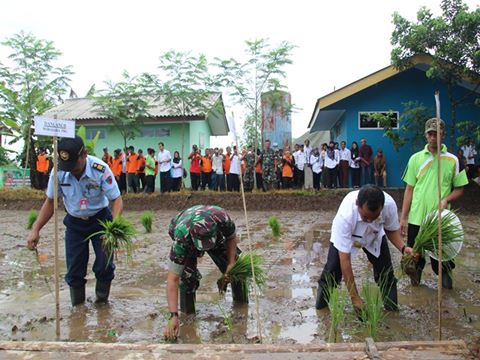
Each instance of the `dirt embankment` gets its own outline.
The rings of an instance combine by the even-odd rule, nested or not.
[[[336,210],[346,193],[352,190],[340,189],[338,190],[323,190],[319,192],[307,191],[277,191],[265,193],[261,192],[246,193],[246,204],[248,210],[268,211],[273,210],[310,211]],[[178,193],[161,194],[157,193],[148,195],[144,194],[130,194],[124,195],[124,206],[125,210],[179,210],[198,204],[211,204],[218,205],[230,210],[243,210],[243,200],[239,193],[221,193],[208,191],[202,192],[192,192],[184,190]],[[0,190],[0,209],[22,210],[39,209],[45,197],[43,193],[35,190],[23,189],[19,190]],[[453,208],[469,213],[477,212],[480,208],[480,187],[470,183],[465,189],[464,195],[458,201],[453,204]],[[400,208],[402,204],[404,189],[387,189],[386,191],[394,198]]]

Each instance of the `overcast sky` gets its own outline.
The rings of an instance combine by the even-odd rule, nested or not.
[[[213,1],[208,0],[174,1],[120,1],[92,0],[76,1],[2,0],[0,16],[0,41],[22,30],[33,33],[36,37],[53,41],[56,47],[63,52],[61,65],[72,65],[75,72],[71,84],[78,96],[84,96],[94,82],[99,89],[106,79],[118,80],[124,68],[132,74],[156,71],[159,55],[170,49],[203,53],[210,59],[233,57],[242,60],[245,40],[266,37],[273,45],[285,40],[297,46],[292,55],[294,64],[286,68],[288,76],[286,82],[294,103],[300,110],[292,115],[293,136],[297,137],[306,131],[317,98],[390,64],[390,39],[393,28],[391,15],[396,11],[413,21],[420,6],[427,6],[436,14],[440,13],[440,0],[405,0],[291,1],[271,0]],[[472,10],[478,5],[478,1],[464,1]],[[231,109],[232,100],[225,98],[227,109]],[[3,48],[0,52],[0,61],[4,60],[5,53]]]

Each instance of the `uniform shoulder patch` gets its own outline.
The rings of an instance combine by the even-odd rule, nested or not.
[[[101,164],[97,163],[93,163],[92,168],[103,173],[105,172],[105,166]]]

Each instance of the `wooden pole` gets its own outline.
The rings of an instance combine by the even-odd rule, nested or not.
[[[25,163],[23,173],[23,186],[25,185],[26,169],[28,168],[29,160],[30,142],[32,127],[32,125],[30,124],[28,132],[27,144],[26,155]],[[33,169],[29,170],[32,171],[32,170]],[[32,183],[31,185],[33,185]]]
[[[58,175],[57,177],[58,169],[58,145],[57,136],[54,136],[53,139],[54,167],[53,169],[54,173],[53,180],[54,178],[54,264],[55,286],[55,302],[56,324],[56,336],[57,340],[60,340],[60,312],[59,289],[59,266],[58,257],[59,253],[58,236]],[[56,119],[56,116],[53,117]]]
[[[238,165],[240,170],[240,185],[241,193],[243,204],[246,227],[250,257],[253,279],[253,284],[254,296],[256,308],[256,319],[258,336],[261,343],[262,341],[262,331],[260,318],[259,311],[259,304],[257,290],[257,285],[255,281],[255,272],[253,264],[253,248],[249,228],[248,216],[247,212],[245,195],[243,181],[240,158],[239,153],[238,139],[235,126],[234,115],[232,111],[232,131],[234,135],[237,152]]]
[[[442,339],[442,278],[443,274],[442,269],[442,211],[441,184],[441,158],[442,134],[440,124],[440,104],[439,91],[436,91],[435,95],[436,107],[437,129],[437,183],[438,205],[438,340],[441,341]]]

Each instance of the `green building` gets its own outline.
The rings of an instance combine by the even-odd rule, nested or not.
[[[166,149],[170,151],[173,157],[174,151],[179,151],[182,158],[184,167],[188,173],[189,167],[188,155],[193,144],[197,144],[202,151],[210,146],[210,136],[217,136],[228,135],[229,130],[225,114],[225,110],[221,93],[214,93],[209,97],[207,106],[210,110],[206,114],[199,111],[183,116],[166,107],[160,98],[150,103],[149,115],[143,122],[140,132],[135,139],[127,141],[127,146],[133,145],[136,151],[141,148],[146,156],[146,149],[150,147],[158,151],[158,143],[163,142]],[[76,120],[76,127],[85,126],[87,139],[93,139],[99,131],[100,137],[95,148],[95,155],[101,158],[103,152],[103,148],[107,147],[113,156],[113,150],[124,147],[124,140],[120,133],[113,125],[112,120],[100,114],[94,103],[94,99],[86,98],[75,98],[67,100],[62,104],[45,112],[43,116],[62,119]],[[189,179],[187,179],[187,186],[189,186]]]

